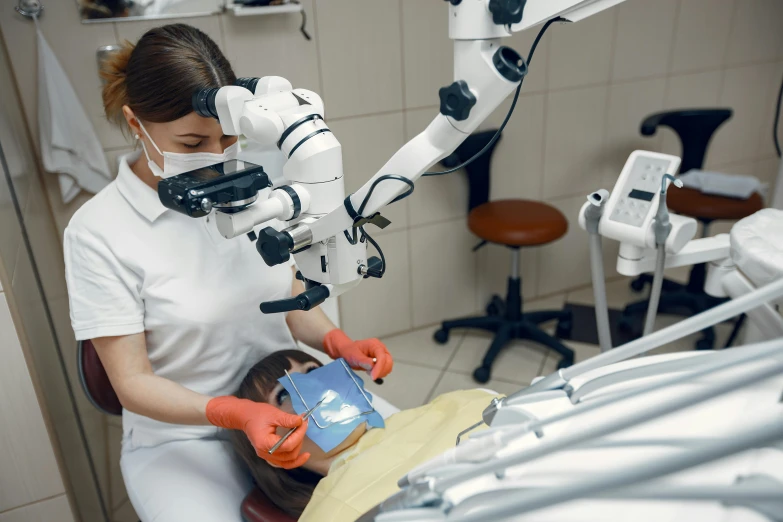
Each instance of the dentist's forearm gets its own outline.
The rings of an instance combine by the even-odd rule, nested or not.
[[[116,337],[106,337],[93,339],[93,344],[107,373],[113,388],[123,407],[132,412],[160,421],[174,424],[209,425],[206,415],[206,406],[211,397],[198,393],[172,381],[154,374],[149,360],[147,356],[146,341],[143,333]]]

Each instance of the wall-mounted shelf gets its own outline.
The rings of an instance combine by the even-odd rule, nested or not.
[[[252,16],[278,14],[293,13],[297,13],[303,10],[303,5],[291,3],[290,4],[267,6],[260,6],[252,7],[230,3],[227,7],[227,10],[237,16]]]

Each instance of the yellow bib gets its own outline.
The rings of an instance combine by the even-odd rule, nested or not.
[[[398,491],[397,481],[410,470],[454,446],[458,434],[481,419],[481,414],[494,397],[483,390],[454,391],[440,396],[427,405],[397,413],[386,420],[386,428],[370,430],[351,448],[342,453],[332,464],[328,476],[321,480],[299,522],[336,522],[353,521],[373,507]]]

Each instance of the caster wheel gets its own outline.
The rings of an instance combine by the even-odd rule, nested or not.
[[[566,368],[572,366],[574,363],[573,359],[562,359],[558,364],[557,368],[558,370]]]
[[[559,338],[564,338],[568,337],[571,333],[573,327],[573,323],[571,319],[563,320],[558,322],[556,332],[556,336]]]
[[[505,314],[505,304],[502,299],[498,296],[493,296],[485,310],[488,316],[501,316]]]
[[[645,286],[645,285],[644,281],[639,278],[635,278],[637,279],[632,280],[630,284],[630,288],[635,292],[638,293],[643,291]]]
[[[632,323],[631,319],[623,315],[618,321],[618,327],[621,332],[628,333],[632,331]]]
[[[487,383],[490,378],[491,369],[486,367],[479,367],[474,371],[473,376],[474,380],[481,384]]]
[[[449,333],[448,331],[443,329],[439,329],[434,333],[433,337],[435,341],[439,344],[446,344],[448,341],[449,337]]]
[[[714,346],[714,341],[710,339],[703,339],[705,338],[698,340],[696,343],[696,350],[712,350]]]

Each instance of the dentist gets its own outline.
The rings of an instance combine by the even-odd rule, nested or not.
[[[333,324],[320,309],[271,315],[260,314],[259,303],[301,293],[301,284],[293,278],[292,266],[266,267],[251,241],[240,238],[228,242],[219,235],[211,219],[194,220],[166,209],[157,199],[158,180],[237,157],[237,137],[224,135],[217,121],[193,113],[190,98],[197,89],[230,85],[237,79],[217,45],[205,33],[181,23],[149,30],[135,46],[127,45],[105,64],[103,99],[107,118],[131,132],[142,148],[122,158],[116,180],[80,208],[65,231],[64,248],[72,324],[78,340],[92,340],[123,407],[122,473],[132,505],[144,522],[240,522],[240,503],[252,486],[249,475],[233,452],[224,429],[243,430],[260,457],[277,467],[300,467],[310,455],[301,452],[305,429],[298,429],[272,456],[267,452],[280,438],[275,429],[302,426],[302,419],[272,406],[230,396],[253,365],[273,351],[295,347],[295,339],[322,349],[333,358],[341,357],[357,368],[371,368],[373,380],[391,372],[392,356],[378,339],[353,341]]]

